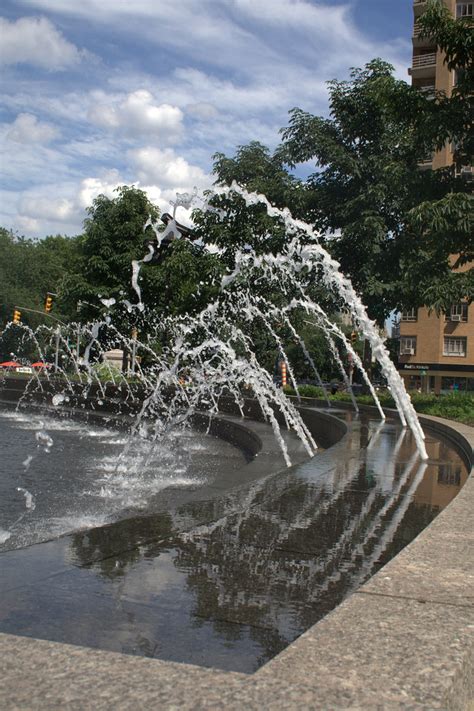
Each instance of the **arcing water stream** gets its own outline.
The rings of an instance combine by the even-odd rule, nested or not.
[[[134,354],[132,369],[145,394],[137,411],[129,439],[117,461],[117,471],[133,447],[134,435],[138,436],[146,428],[149,450],[142,456],[144,467],[155,456],[163,435],[205,408],[211,415],[217,413],[221,395],[232,396],[242,411],[243,394],[251,393],[259,403],[262,413],[273,429],[287,465],[291,463],[275,411],[281,413],[285,426],[295,431],[310,457],[315,453],[316,444],[295,407],[259,361],[248,328],[256,322],[264,329],[285,361],[290,380],[297,391],[297,383],[276,324],[283,322],[300,345],[318,380],[323,385],[309,353],[297,330],[292,314],[303,313],[322,331],[346,381],[347,377],[336,343],[341,343],[359,369],[372,394],[381,418],[385,416],[360,358],[340,328],[309,295],[308,285],[317,278],[336,299],[342,300],[355,328],[369,341],[373,354],[380,364],[396,404],[402,425],[411,428],[421,460],[427,459],[423,433],[410,399],[385,347],[384,342],[351,283],[339,270],[339,265],[319,243],[318,236],[308,224],[292,218],[290,211],[274,208],[263,195],[249,193],[235,185],[215,191],[214,195],[239,195],[248,206],[259,204],[264,206],[269,216],[283,224],[288,240],[282,253],[261,255],[250,249],[237,253],[233,270],[223,278],[219,296],[197,315],[154,320],[141,298],[140,270],[152,260],[164,238],[181,237],[176,221],[177,207],[190,208],[197,195],[179,195],[165,230],[160,232],[152,225],[157,235],[156,247],[150,245],[144,259],[132,263],[132,285],[137,297],[136,304],[123,301],[128,311],[147,316],[147,333],[142,342],[119,331],[114,318],[119,302],[113,298],[100,300],[107,312],[103,320],[85,325],[73,324],[60,330],[42,326],[35,332],[23,325],[23,338],[31,341],[36,351],[35,359],[45,360],[44,343],[57,341],[69,365],[57,368],[62,377],[63,389],[50,398],[54,406],[65,404],[81,390],[85,401],[92,387],[99,388],[99,397],[105,397],[105,390],[97,363],[111,344]],[[279,305],[255,292],[253,285],[261,279],[279,296]],[[126,400],[136,400],[134,388],[122,375],[110,369],[110,380],[116,380],[126,392]],[[45,369],[46,381],[35,374],[26,390],[43,390],[51,377]],[[149,344],[154,342],[167,343],[160,353]],[[208,204],[212,197],[202,204],[202,210],[216,210]],[[136,353],[146,357],[146,367],[141,365]],[[24,491],[26,505],[35,505]],[[49,437],[47,447],[53,446]]]
[[[202,312],[197,320],[198,327],[203,327],[209,336],[193,355],[210,347],[219,353],[230,368],[233,382],[240,383],[242,373],[247,370],[236,356],[236,344],[243,346],[247,359],[259,372],[260,377],[255,385],[257,397],[264,394],[264,402],[273,401],[274,393],[265,392],[265,376],[257,363],[249,341],[244,332],[231,325],[242,320],[249,322],[256,318],[265,326],[285,359],[292,380],[296,387],[284,346],[270,323],[282,318],[282,311],[290,329],[294,332],[289,316],[292,310],[300,309],[312,315],[333,347],[333,337],[340,339],[362,373],[383,420],[385,416],[361,360],[338,326],[331,321],[320,306],[313,301],[305,290],[305,282],[317,271],[329,291],[342,298],[355,326],[369,342],[374,356],[380,364],[397,406],[402,426],[408,424],[414,435],[421,459],[427,459],[424,436],[415,411],[375,324],[368,316],[365,308],[349,279],[340,272],[339,265],[319,243],[318,236],[310,225],[292,218],[289,209],[281,210],[272,206],[265,196],[247,192],[234,183],[231,187],[218,189],[215,194],[236,193],[244,199],[247,205],[264,204],[268,215],[283,222],[289,241],[283,254],[258,255],[252,250],[237,253],[233,272],[222,279],[221,297]],[[261,275],[286,298],[287,305],[278,309],[252,293],[252,285]],[[191,334],[195,333],[196,325],[185,319],[177,333],[177,342],[185,344]],[[167,224],[166,231],[179,235],[175,220],[177,204],[191,205],[193,196],[185,196],[187,200],[176,203],[172,220]],[[138,281],[138,272],[134,269],[134,282],[139,300],[139,307],[142,308]],[[230,332],[224,342],[221,335],[226,330]],[[230,285],[238,284],[237,290],[231,292]],[[202,209],[208,210],[210,197]],[[291,297],[297,287],[298,298]],[[302,242],[301,234],[310,239]],[[297,417],[292,426],[299,426]],[[332,347],[333,353],[337,356],[337,350]]]

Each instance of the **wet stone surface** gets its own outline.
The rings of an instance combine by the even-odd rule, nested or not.
[[[430,461],[421,463],[410,434],[401,430],[394,422],[359,421],[338,445],[295,468],[242,485],[235,467],[235,488],[213,497],[179,503],[149,515],[135,514],[128,518],[23,549],[7,551],[0,556],[0,631],[167,660],[248,673],[255,671],[336,606],[414,538],[458,492],[468,475],[463,463],[447,443],[430,436],[427,440]]]

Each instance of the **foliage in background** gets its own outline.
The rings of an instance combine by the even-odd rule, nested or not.
[[[117,197],[109,198],[104,195],[98,195],[88,209],[88,216],[84,222],[84,232],[78,239],[78,269],[73,274],[67,274],[62,286],[62,299],[73,308],[80,301],[84,303],[79,313],[82,319],[94,319],[97,315],[97,311],[88,304],[100,305],[99,298],[114,298],[118,301],[124,299],[134,302],[138,299],[132,288],[132,260],[139,260],[145,252],[143,242],[145,237],[143,228],[149,216],[156,221],[159,216],[159,211],[149,200],[144,192],[134,187],[123,186],[117,189]]]
[[[218,212],[203,212],[197,209],[193,214],[197,233],[206,244],[212,244],[219,247],[221,258],[229,268],[233,266],[237,251],[252,248],[257,254],[270,253],[277,254],[283,251],[285,244],[285,232],[282,224],[267,215],[264,206],[258,205],[247,207],[243,199],[235,194],[213,197],[211,204],[226,214],[223,219]],[[230,158],[221,153],[214,154],[213,171],[217,178],[216,183],[223,186],[230,186],[234,180],[250,192],[264,193],[271,203],[279,207],[290,206],[294,215],[304,214],[304,205],[305,197],[304,184],[289,173],[284,166],[281,159],[271,154],[268,148],[255,141],[247,145],[239,147],[234,158]]]
[[[381,323],[391,311],[425,305],[447,311],[452,303],[474,296],[474,272],[469,264],[474,257],[472,196],[468,185],[451,167],[434,171],[417,169],[420,162],[435,150],[452,141],[458,168],[472,161],[473,135],[472,129],[474,32],[472,18],[454,20],[440,0],[430,0],[420,22],[421,28],[444,50],[449,69],[457,72],[457,86],[450,97],[438,93],[434,101],[394,76],[392,67],[378,58],[360,69],[353,69],[349,81],[329,81],[330,118],[316,117],[298,108],[292,109],[288,127],[283,130],[283,143],[274,153],[257,141],[238,148],[233,159],[217,152],[213,161],[218,184],[230,185],[234,179],[250,191],[263,192],[276,207],[289,206],[294,216],[308,221],[321,231],[325,247],[339,260],[366,302],[370,315]],[[2,325],[11,319],[14,305],[42,309],[47,290],[58,293],[53,314],[67,321],[94,319],[102,311],[99,298],[138,301],[131,284],[132,261],[144,257],[143,239],[155,236],[150,226],[144,235],[143,226],[149,217],[157,222],[160,212],[137,187],[121,186],[113,199],[100,194],[89,208],[83,234],[76,238],[52,237],[32,242],[0,229],[0,317]],[[267,216],[262,205],[248,206],[235,194],[212,201],[227,214],[194,212],[196,230],[204,244],[218,246],[217,254],[183,240],[176,240],[160,265],[143,265],[140,277],[143,300],[157,317],[198,312],[217,296],[223,271],[232,268],[237,250],[284,254],[286,237],[281,222]],[[322,377],[331,378],[334,372],[326,346],[319,335],[302,329]],[[253,343],[260,361],[271,371],[278,352],[256,323]],[[146,336],[147,322],[137,311],[116,307],[119,328],[128,334],[133,324]],[[305,286],[325,309],[336,313],[340,304],[314,280]],[[288,352],[298,378],[312,378],[299,347],[290,340]],[[271,293],[263,279],[254,286],[255,292],[278,304],[278,292]],[[298,179],[290,170],[311,163],[313,174],[306,180]],[[23,321],[35,328],[45,317],[24,314]],[[454,274],[452,265],[464,270]]]
[[[423,202],[411,212],[410,218],[415,232],[424,242],[424,262],[414,263],[408,275],[421,285],[425,303],[440,311],[465,298],[472,300],[474,296],[474,271],[471,266],[474,259],[474,237],[472,184],[456,176],[454,166],[444,172],[449,174],[449,179],[444,182],[442,195],[432,196],[431,201]],[[462,168],[473,166],[474,142],[473,120],[474,116],[474,18],[467,16],[455,19],[441,0],[430,0],[425,11],[418,20],[421,37],[428,37],[444,52],[447,68],[455,73],[455,85],[450,95],[438,92],[434,103],[430,127],[435,147],[440,149],[448,143],[452,145],[455,168],[463,175]],[[450,272],[441,268],[445,259],[445,245],[451,249],[451,254],[456,256],[449,261],[452,267],[462,267],[462,271]]]
[[[0,228],[0,324],[12,320],[14,307],[24,307],[43,311],[47,292],[58,293],[65,273],[74,270],[77,259],[76,239],[59,236],[49,236],[41,240],[31,240],[17,236],[3,228]],[[21,320],[34,328],[43,321],[40,316],[23,311]],[[57,308],[58,303],[55,298],[55,313],[60,318],[66,314]]]
[[[440,93],[435,106],[436,114],[433,130],[438,131],[437,147],[442,148],[447,139],[453,144],[455,161],[458,168],[471,164],[474,152],[474,134],[472,127],[474,100],[474,17],[467,15],[455,19],[446,5],[440,0],[429,0],[425,12],[418,18],[419,38],[429,38],[444,54],[444,62],[449,70],[455,72],[455,84],[450,96]]]
[[[118,302],[125,300],[132,304],[138,303],[138,296],[132,285],[132,261],[141,260],[147,251],[143,244],[145,239],[153,239],[155,235],[150,225],[144,230],[144,226],[149,217],[160,229],[159,211],[150,201],[145,192],[135,187],[123,186],[117,189],[117,196],[111,199],[103,195],[97,197],[88,211],[89,215],[84,224],[84,233],[78,240],[78,255],[79,267],[76,273],[66,278],[63,284],[63,297],[71,303],[85,302],[80,312],[81,318],[96,318],[97,310],[90,307],[87,302],[97,305],[100,297],[109,299],[114,298]],[[140,270],[139,283],[142,299],[148,309],[163,314],[189,313],[201,308],[211,297],[217,279],[222,271],[216,257],[203,249],[179,238],[173,242],[166,259],[159,265],[143,265]],[[128,317],[125,309],[121,319],[125,325],[140,321],[139,314]]]
[[[411,400],[417,412],[450,419],[474,426],[474,393],[456,392],[442,395],[411,393]],[[320,388],[309,385],[303,385],[298,388],[301,397],[306,397],[320,399],[324,396]],[[383,390],[377,393],[382,406],[386,408],[396,409],[395,403],[389,391]],[[349,393],[344,391],[332,395],[328,393],[330,401],[352,403]],[[371,395],[356,395],[357,402],[362,405],[374,405],[374,401]],[[285,393],[290,396],[295,396],[296,392],[292,387],[285,387]]]
[[[454,165],[436,171],[418,168],[436,150],[453,143],[457,168],[472,164],[473,133],[472,126],[474,34],[472,18],[455,20],[440,0],[431,0],[419,24],[446,53],[449,70],[456,71],[457,85],[450,97],[438,92],[434,100],[393,76],[393,67],[377,58],[361,69],[353,69],[349,81],[329,81],[330,118],[314,116],[297,107],[290,112],[290,123],[283,131],[283,144],[273,153],[257,141],[238,148],[233,159],[216,153],[214,167],[218,185],[230,185],[233,179],[250,191],[264,192],[274,205],[290,207],[294,216],[306,220],[326,235],[325,246],[341,262],[342,270],[350,276],[372,315],[381,324],[390,312],[425,305],[439,310],[449,310],[451,304],[474,296],[473,271],[468,268],[474,254],[471,189],[465,178],[456,173]],[[285,250],[282,226],[267,218],[261,206],[246,207],[241,197],[216,198],[215,205],[228,209],[228,216],[223,221],[218,214],[197,214],[196,220],[204,238],[219,245],[229,266],[237,249],[253,248],[256,252]],[[309,164],[315,168],[307,181],[298,180],[285,166],[293,170]],[[462,267],[464,271],[452,272],[452,267]]]
[[[331,233],[325,245],[341,263],[342,270],[349,275],[369,308],[369,313],[381,323],[391,310],[425,305],[448,309],[451,303],[466,296],[472,297],[472,274],[453,275],[451,255],[458,254],[458,265],[465,264],[473,255],[471,198],[464,180],[456,176],[453,167],[436,170],[420,170],[419,166],[435,149],[452,138],[452,125],[460,123],[458,105],[443,103],[443,108],[414,88],[393,77],[393,67],[380,60],[373,60],[363,69],[353,69],[350,81],[331,81],[329,85],[331,115],[329,119],[313,116],[299,109],[290,111],[290,124],[283,132],[284,142],[280,152],[290,166],[313,161],[316,169],[307,182],[313,196],[310,217],[318,228]]]

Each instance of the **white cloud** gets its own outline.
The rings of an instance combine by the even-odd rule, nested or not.
[[[17,185],[28,186],[35,184],[39,185],[54,181],[69,180],[71,167],[68,162],[67,156],[64,156],[62,152],[42,143],[21,143],[3,139],[0,143],[2,147],[0,159],[3,180],[5,186]],[[0,131],[0,138],[5,139],[10,127],[1,126]]]
[[[215,118],[218,114],[216,107],[212,104],[204,101],[202,102],[188,104],[185,108],[187,113],[199,119],[203,120]]]
[[[31,237],[42,237],[48,234],[80,234],[87,209],[98,195],[102,194],[113,200],[117,195],[116,188],[124,184],[133,184],[146,192],[151,201],[159,207],[162,212],[169,211],[178,192],[192,191],[195,185],[201,188],[210,187],[211,179],[198,168],[189,164],[171,151],[163,151],[161,157],[161,175],[156,171],[153,179],[148,182],[127,180],[116,170],[107,171],[98,176],[89,176],[77,182],[47,183],[18,193],[6,191],[0,192],[0,201],[4,206],[4,211],[0,213],[0,224],[18,229]],[[190,217],[184,210],[180,210],[179,219],[185,223],[189,222]],[[140,179],[146,178],[146,171],[140,171]]]
[[[45,122],[40,122],[34,115],[27,113],[20,113],[11,126],[6,135],[7,140],[25,144],[32,143],[46,144],[58,136],[59,132],[54,126]]]
[[[31,113],[40,113],[44,115],[48,115],[56,121],[60,120],[68,123],[87,122],[87,108],[90,103],[96,100],[91,98],[89,92],[79,91],[66,91],[63,86],[58,90],[54,83],[44,82],[40,84],[34,79],[24,79],[19,87],[17,80],[14,76],[9,85],[5,86],[2,104],[8,109],[13,112],[25,111],[26,109]]]
[[[161,208],[167,210],[176,193],[209,186],[213,179],[208,175],[214,151],[232,155],[238,146],[256,139],[272,148],[280,141],[279,128],[288,124],[288,110],[295,105],[315,114],[328,114],[326,79],[347,78],[349,66],[361,66],[375,56],[387,57],[404,77],[411,49],[409,36],[383,44],[375,29],[364,29],[357,22],[357,3],[352,0],[337,5],[326,0],[222,0],[159,0],[83,0],[74,3],[61,0],[17,0],[16,5],[66,18],[65,27],[74,23],[75,41],[101,53],[101,64],[90,62],[86,72],[74,74],[74,83],[63,73],[39,73],[26,66],[5,71],[3,106],[10,124],[0,125],[0,136],[6,137],[3,161],[7,198],[2,209],[9,227],[14,221],[39,235],[57,231],[79,232],[85,209],[100,192],[112,197],[115,186],[137,182]],[[87,52],[76,47],[46,18],[24,17],[13,22],[4,20],[0,26],[4,37],[2,61],[6,64],[28,64],[52,70],[76,66]],[[51,143],[61,130],[61,146]]]
[[[78,181],[46,182],[18,193],[11,191],[0,192],[0,199],[5,207],[0,217],[0,223],[8,227],[15,225],[30,237],[42,237],[48,234],[79,234],[82,230],[82,224],[86,214],[85,210],[100,193],[112,198],[116,196],[114,189],[125,182],[116,170],[102,172],[98,177],[88,177]]]
[[[37,220],[39,224],[43,222],[50,223],[64,223],[68,224],[75,221],[77,217],[77,208],[76,201],[73,194],[74,190],[74,183],[56,183],[50,182],[43,185],[27,189],[23,191],[19,199],[17,206],[18,213],[22,216],[23,220],[30,219]]]
[[[191,64],[200,63],[230,70],[237,77],[249,78],[255,72],[275,85],[281,84],[280,71],[286,66],[306,65],[316,71],[325,67],[324,79],[337,77],[350,66],[359,66],[375,56],[383,56],[401,67],[400,54],[410,51],[409,40],[402,49],[399,42],[379,42],[358,29],[354,21],[354,3],[349,0],[345,5],[331,6],[330,2],[308,0],[200,0],[198,7],[195,0],[181,0],[177,3],[170,0],[140,0],[115,2],[100,0],[83,0],[69,4],[62,0],[28,0],[28,4],[42,9],[89,20],[154,44],[161,50],[165,48],[192,60]],[[406,76],[405,59],[402,70]]]
[[[134,134],[151,134],[160,139],[165,143],[175,142],[180,137],[182,130],[183,113],[180,108],[166,103],[156,104],[151,93],[146,90],[138,90],[129,94],[123,99],[117,100],[113,97],[108,97],[103,94],[99,95],[102,99],[89,110],[89,118],[92,122],[106,128],[117,129],[122,129],[127,133]]]
[[[40,224],[39,220],[32,218],[20,214],[16,216],[16,221],[20,231],[25,232],[29,237],[32,235],[36,235],[40,229]]]
[[[64,198],[57,198],[51,197],[48,201],[45,195],[34,197],[25,195],[20,202],[20,214],[26,215],[30,218],[41,219],[56,222],[68,222],[75,217],[75,208],[74,201]]]
[[[0,56],[0,64],[6,65],[21,64],[29,64],[50,70],[63,70],[79,62],[81,58],[81,52],[61,34],[47,18],[41,17],[24,17],[12,22],[0,17],[0,34],[2,41]]]
[[[102,194],[112,199],[116,196],[115,189],[124,183],[117,170],[111,170],[101,177],[89,177],[82,180],[78,195],[78,203],[81,208],[84,209],[90,206],[95,198]]]
[[[88,114],[88,119],[93,123],[105,128],[117,128],[119,125],[119,120],[116,109],[113,105],[108,105],[103,103],[92,106]]]
[[[199,167],[188,163],[185,158],[177,154],[171,149],[160,150],[154,147],[145,147],[130,151],[129,155],[136,169],[139,180],[146,184],[155,184],[162,188],[170,188],[181,191],[185,191],[193,188],[193,186],[202,187],[210,184],[211,178]]]

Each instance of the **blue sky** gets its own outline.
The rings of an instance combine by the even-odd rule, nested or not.
[[[347,77],[350,66],[360,66],[378,55],[394,64],[399,78],[406,79],[411,55],[412,2],[408,0],[171,0],[3,0],[0,12],[0,60],[2,75],[0,130],[2,146],[0,200],[0,224],[31,237],[80,232],[87,205],[101,192],[112,196],[116,185],[136,183],[164,210],[175,193],[211,185],[212,154],[218,150],[232,156],[237,146],[256,139],[273,148],[279,142],[279,129],[287,124],[288,110],[296,105],[315,114],[327,114],[326,79]]]

